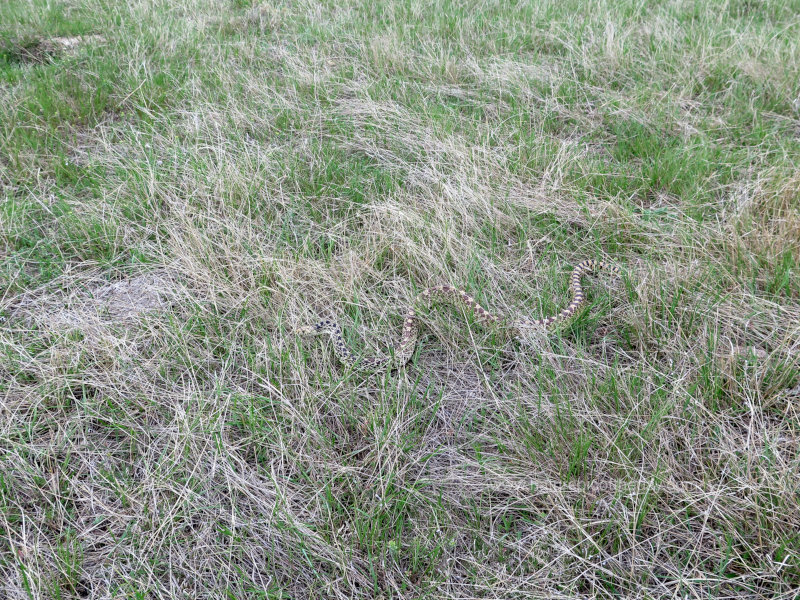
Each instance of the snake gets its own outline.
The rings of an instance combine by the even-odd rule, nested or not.
[[[470,310],[474,315],[476,323],[488,327],[507,326],[515,338],[524,340],[527,333],[533,330],[546,331],[562,325],[573,318],[586,301],[581,282],[582,276],[606,270],[619,278],[621,274],[620,268],[605,261],[589,259],[581,262],[574,267],[570,277],[571,302],[558,313],[538,319],[531,319],[525,316],[514,318],[486,311],[467,291],[448,285],[437,286],[426,289],[417,296],[404,316],[402,336],[389,354],[365,357],[354,354],[344,341],[341,328],[335,320],[323,319],[312,325],[302,326],[296,329],[296,334],[304,337],[328,334],[338,358],[346,366],[360,370],[380,372],[403,367],[413,356],[419,335],[420,320],[417,307],[423,304],[432,302],[445,303]]]

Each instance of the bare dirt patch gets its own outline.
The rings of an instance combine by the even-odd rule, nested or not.
[[[176,299],[178,288],[176,283],[168,274],[155,272],[124,279],[115,283],[85,282],[83,286],[68,292],[50,292],[27,294],[19,300],[11,315],[23,321],[55,332],[67,329],[78,329],[86,333],[95,326],[118,324],[130,326],[143,314],[168,309]]]
[[[0,47],[0,53],[9,63],[32,64],[40,64],[48,62],[65,53],[72,52],[86,44],[103,44],[106,40],[102,35],[85,35],[83,36],[73,36],[46,38],[27,38],[13,39]]]

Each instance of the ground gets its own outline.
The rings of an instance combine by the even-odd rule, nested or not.
[[[0,598],[795,598],[800,576],[800,4],[795,0],[538,1],[514,2],[132,0],[7,0],[0,5]],[[348,343],[360,356],[387,351],[399,338],[405,306],[424,287],[448,284],[464,289],[490,311],[539,318],[567,304],[570,268],[586,258],[607,260],[623,269],[624,278],[585,278],[588,306],[566,329],[520,342],[479,326],[472,316],[444,306],[429,310],[415,356],[406,368],[373,376],[345,370],[324,340],[298,338],[292,330],[324,316],[341,322]]]

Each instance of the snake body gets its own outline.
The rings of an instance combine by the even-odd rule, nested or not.
[[[333,342],[336,354],[345,365],[365,370],[383,371],[403,366],[409,361],[413,354],[419,334],[419,320],[416,307],[425,302],[441,302],[464,307],[472,311],[478,323],[487,326],[508,325],[514,337],[523,338],[525,330],[550,329],[571,319],[585,302],[581,279],[584,275],[603,270],[609,271],[615,275],[620,276],[619,268],[606,262],[589,259],[581,262],[573,269],[570,279],[570,286],[572,298],[569,304],[557,314],[538,319],[530,319],[524,316],[516,319],[510,319],[501,315],[495,315],[486,310],[472,297],[466,291],[446,285],[429,288],[418,295],[412,305],[405,314],[402,337],[389,356],[357,357],[347,346],[343,338],[341,329],[335,321],[324,319],[313,325],[297,328],[297,334],[307,336],[328,334]]]

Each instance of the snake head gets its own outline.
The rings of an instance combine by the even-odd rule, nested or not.
[[[294,330],[296,335],[306,337],[318,335],[319,332],[315,326],[301,326]]]

